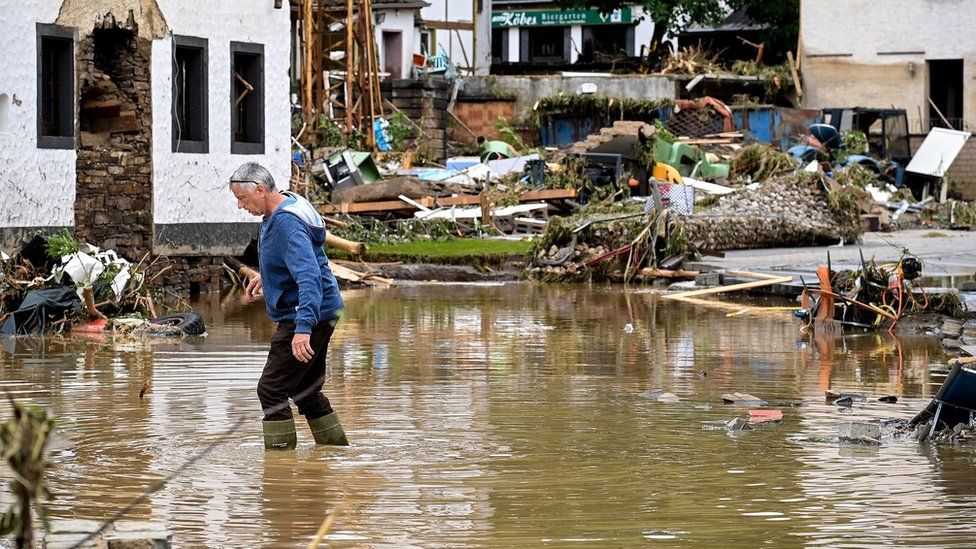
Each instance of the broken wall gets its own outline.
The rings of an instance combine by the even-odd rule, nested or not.
[[[77,175],[74,226],[76,235],[79,239],[107,249],[113,249],[123,257],[136,261],[151,251],[153,223],[152,214],[152,113],[150,95],[150,43],[131,29],[119,28],[114,21],[106,21],[105,28],[97,29],[78,43],[79,119],[76,171]]]

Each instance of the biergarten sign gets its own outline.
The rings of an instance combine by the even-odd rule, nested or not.
[[[631,8],[621,8],[608,12],[602,12],[590,9],[574,10],[534,10],[512,11],[495,11],[492,15],[492,28],[518,27],[592,25],[629,24],[633,22]]]

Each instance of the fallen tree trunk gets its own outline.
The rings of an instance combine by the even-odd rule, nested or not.
[[[331,197],[331,202],[335,204],[349,203],[372,202],[397,199],[401,194],[413,198],[421,198],[429,194],[421,185],[417,178],[409,176],[402,176],[385,180],[346,188],[334,191]]]

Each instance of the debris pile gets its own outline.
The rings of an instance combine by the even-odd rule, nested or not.
[[[936,308],[919,279],[922,271],[922,261],[906,252],[898,262],[878,265],[874,260],[865,261],[862,254],[860,269],[833,271],[829,264],[819,267],[817,274],[818,287],[807,286],[806,280],[801,297],[801,308],[797,313],[805,329],[830,330],[847,327],[874,329],[886,327],[890,333],[904,317],[933,309],[938,313],[950,312],[960,314],[963,308],[954,292],[948,292],[940,295]],[[957,307],[955,311],[951,311],[953,301]]]
[[[160,258],[151,261],[146,257],[134,265],[111,250],[104,250],[75,240],[66,230],[46,238],[38,234],[33,235],[12,258],[4,255],[0,265],[0,336],[26,335],[73,330],[81,332],[101,332],[110,329],[128,331],[138,328],[152,333],[159,326],[175,329],[179,333],[202,333],[202,319],[192,313],[160,318],[158,308],[164,307],[150,289],[156,279],[169,269]]]
[[[799,172],[769,178],[755,188],[719,197],[712,206],[696,214],[682,217],[688,237],[699,250],[729,250],[755,248],[834,244],[838,242],[853,242],[859,239],[861,232],[857,211],[849,205],[837,204],[833,208],[819,175]]]

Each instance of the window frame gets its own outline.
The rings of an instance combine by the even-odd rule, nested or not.
[[[173,49],[172,56],[171,122],[172,152],[177,153],[187,153],[204,154],[209,152],[209,48],[208,39],[181,35],[173,35],[172,40]],[[200,122],[200,139],[187,139],[182,137],[177,130],[178,126],[177,115],[178,110],[177,77],[177,49],[194,49],[199,51],[200,59],[200,70],[199,79],[200,91],[198,95]]]
[[[266,137],[265,73],[264,63],[265,59],[263,44],[230,41],[230,72],[230,126],[231,154],[264,154]],[[238,53],[257,56],[257,83],[249,82],[254,88],[253,92],[257,97],[259,104],[260,122],[256,131],[258,135],[258,141],[239,141],[235,139],[235,102],[237,98],[235,94],[235,57]]]
[[[77,88],[76,60],[78,37],[78,29],[51,24],[36,23],[36,68],[37,98],[36,119],[37,149],[74,149],[76,145],[78,97]],[[46,39],[70,43],[69,66],[67,70],[62,68],[60,72],[71,73],[70,82],[59,81],[60,94],[58,102],[59,113],[61,117],[57,135],[45,135],[42,110],[44,106],[44,81],[43,66],[44,50],[42,46]]]

